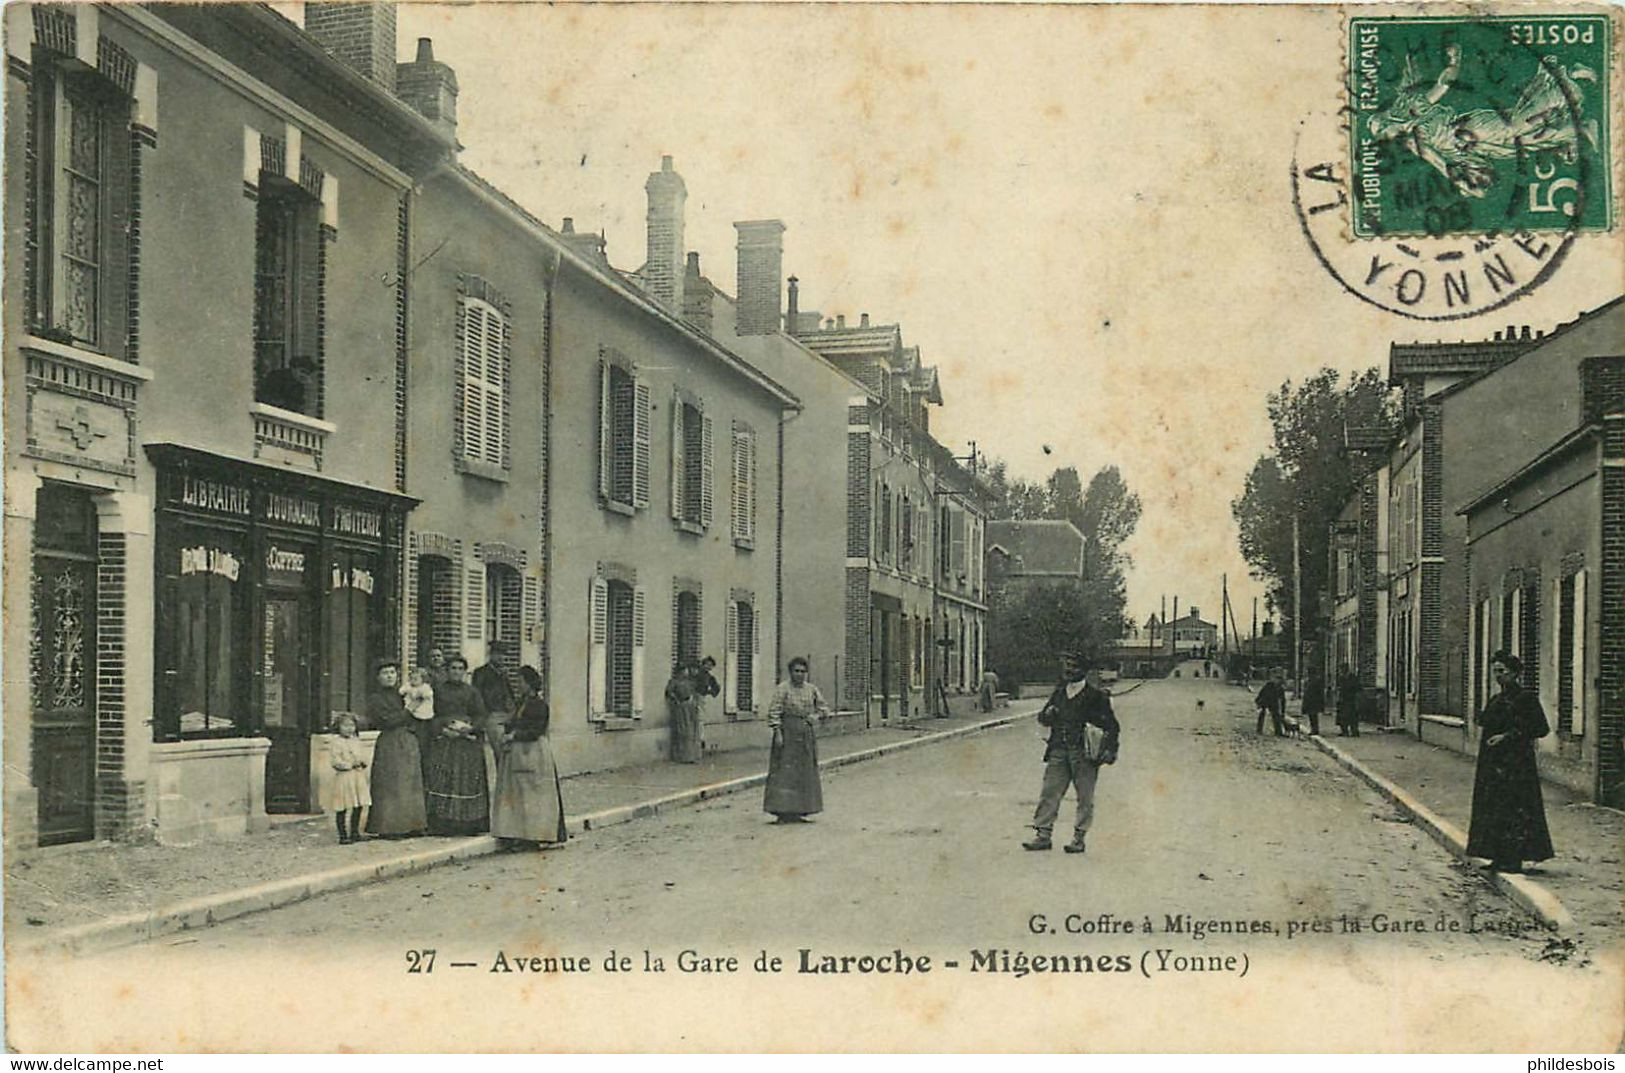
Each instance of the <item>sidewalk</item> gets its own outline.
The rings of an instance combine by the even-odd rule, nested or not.
[[[43,851],[23,861],[7,861],[5,871],[5,929],[7,949],[53,947],[83,952],[132,942],[298,901],[316,895],[496,852],[496,841],[489,837],[368,840],[356,845],[340,845],[330,816],[280,824],[261,834],[184,846],[102,844]],[[568,825],[574,835],[762,785],[769,750],[764,746],[708,755],[694,765],[662,763],[571,776],[561,783]],[[1040,704],[1034,699],[986,714],[951,705],[951,717],[890,725],[823,739],[821,768],[825,770],[1027,718]]]
[[[1542,787],[1545,809],[1557,856],[1524,876],[1493,876],[1498,886],[1526,908],[1546,918],[1550,911],[1539,904],[1542,892],[1559,903],[1557,918],[1572,917],[1572,928],[1599,947],[1625,942],[1625,866],[1625,814],[1588,804],[1571,791],[1544,781]],[[1395,801],[1457,855],[1461,857],[1470,820],[1475,759],[1449,749],[1420,742],[1405,733],[1384,733],[1367,728],[1358,738],[1338,737],[1333,729],[1318,744],[1370,782],[1373,774],[1400,792]],[[1428,814],[1440,821],[1436,830]]]

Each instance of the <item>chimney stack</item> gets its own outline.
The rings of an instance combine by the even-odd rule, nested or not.
[[[305,4],[305,29],[325,49],[343,63],[393,94],[396,89],[396,12],[394,3],[366,2],[317,2],[313,0]]]
[[[649,175],[645,187],[647,195],[647,252],[645,269],[647,290],[654,299],[675,315],[682,315],[684,310],[684,220],[687,188],[680,175],[673,170],[673,157],[664,154],[661,160],[661,169]]]
[[[862,313],[860,316],[860,326],[867,329],[870,325],[870,318],[868,313]]]
[[[738,314],[736,330],[739,335],[771,334],[780,330],[782,315],[780,282],[782,278],[782,255],[784,224],[777,220],[736,221]]]
[[[787,310],[785,320],[785,331],[789,334],[797,334],[799,327],[799,297],[798,288],[799,280],[795,275],[791,275],[787,282]]]
[[[579,255],[598,265],[607,265],[607,256],[605,252],[606,241],[602,233],[580,233],[575,231],[573,217],[564,217],[559,237]]]
[[[836,318],[836,330],[844,330],[846,327],[845,314],[838,314]]]
[[[431,38],[418,38],[415,61],[396,65],[394,72],[396,91],[401,100],[431,121],[442,134],[454,141],[456,136],[457,118],[456,108],[459,89],[455,73],[451,67],[435,60]]]
[[[698,252],[688,251],[683,286],[683,318],[706,335],[713,335],[713,289],[701,273]]]

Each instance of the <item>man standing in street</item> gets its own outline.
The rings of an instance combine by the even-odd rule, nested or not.
[[[1116,762],[1120,729],[1108,696],[1086,680],[1087,664],[1082,652],[1069,652],[1065,658],[1065,681],[1057,687],[1038,715],[1039,724],[1051,728],[1044,756],[1045,771],[1033,825],[1037,835],[1022,845],[1026,850],[1050,850],[1052,833],[1067,786],[1074,785],[1077,793],[1077,810],[1073,840],[1065,846],[1066,853],[1085,853],[1085,838],[1093,817],[1093,798],[1100,765]]]
[[[1283,736],[1285,732],[1284,718],[1286,699],[1283,670],[1278,667],[1273,669],[1270,679],[1261,689],[1255,701],[1258,712],[1256,733],[1262,735],[1266,714],[1271,718],[1275,736]]]

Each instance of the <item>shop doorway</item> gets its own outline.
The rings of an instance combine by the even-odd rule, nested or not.
[[[312,599],[304,592],[280,592],[273,590],[265,595],[262,652],[263,733],[272,742],[266,760],[265,796],[267,813],[302,813],[310,811],[310,737],[314,729],[314,683],[311,668],[317,665],[313,643],[315,628]]]
[[[88,840],[94,837],[95,765],[97,521],[94,504],[88,492],[47,483],[40,490],[37,503],[32,579],[31,685],[32,689],[32,777],[39,796],[39,841],[42,846]]]

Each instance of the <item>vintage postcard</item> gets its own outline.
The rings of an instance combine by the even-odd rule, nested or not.
[[[776,1051],[1613,1052],[1625,1031],[1625,244],[1620,231],[1621,13],[1607,5],[16,3],[4,8],[4,901],[6,1045],[18,1052]]]

